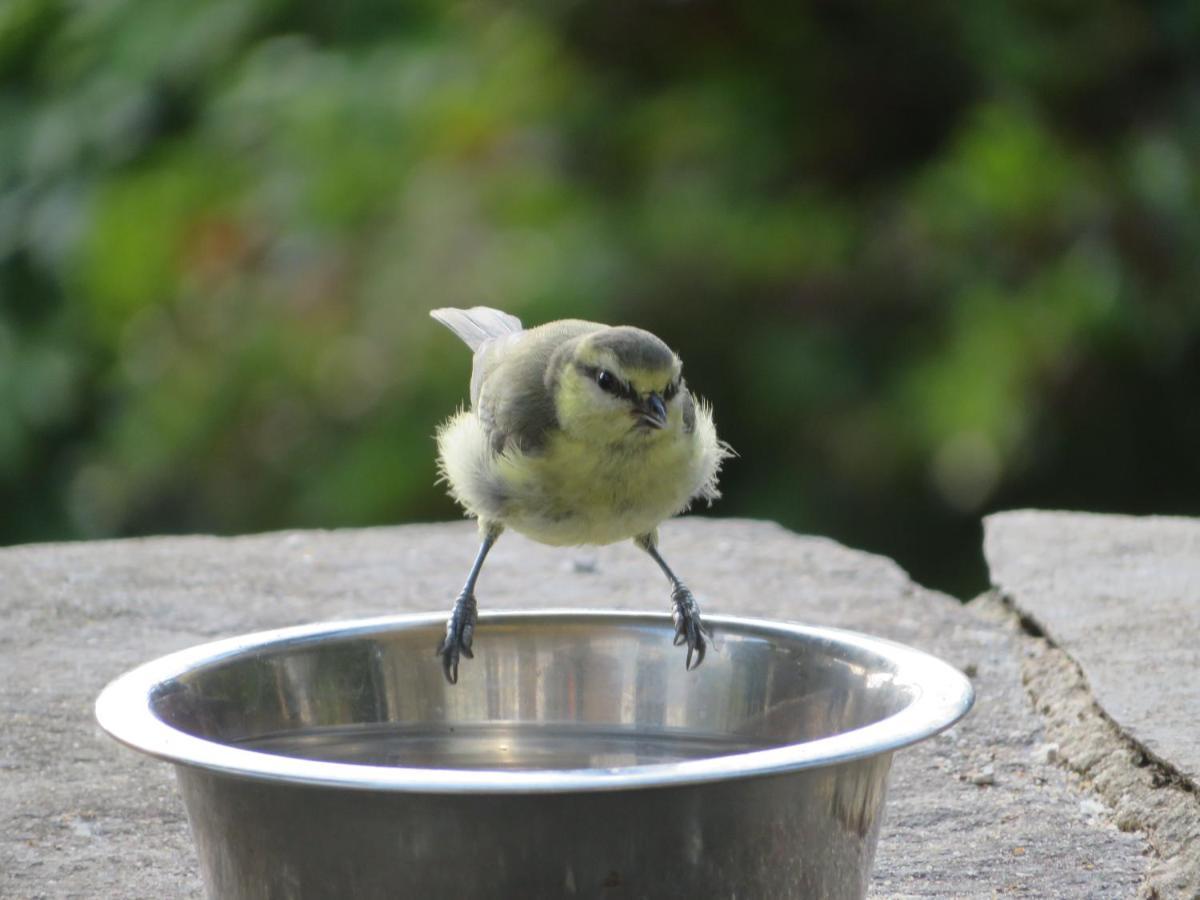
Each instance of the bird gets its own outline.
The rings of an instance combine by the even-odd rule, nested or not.
[[[436,308],[429,315],[455,333],[474,353],[470,385],[470,407],[461,408],[436,430],[439,478],[467,515],[476,518],[481,542],[464,585],[455,602],[437,651],[448,683],[458,682],[460,658],[471,658],[479,609],[474,590],[487,554],[506,529],[551,546],[605,545],[628,539],[653,559],[669,581],[675,645],[687,644],[686,670],[701,665],[712,637],[693,593],[667,564],[659,550],[658,525],[701,499],[710,504],[719,497],[718,474],[733,448],[717,437],[711,406],[687,390],[679,357],[656,335],[631,325],[614,326],[574,319],[559,320],[526,329],[516,316],[480,305],[470,309]]]

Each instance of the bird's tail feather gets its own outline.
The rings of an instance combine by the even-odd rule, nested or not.
[[[466,310],[454,308],[443,308],[432,310],[429,315],[451,330],[474,351],[485,342],[494,338],[521,331],[523,327],[519,319],[509,314],[489,307],[479,306]]]

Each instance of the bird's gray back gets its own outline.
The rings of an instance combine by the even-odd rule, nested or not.
[[[605,325],[579,320],[561,320],[487,341],[476,350],[471,381],[472,406],[488,434],[494,449],[500,451],[513,444],[522,451],[537,451],[543,446],[548,435],[558,424],[555,406],[554,389],[559,372],[569,356],[567,347],[584,335],[605,329]]]

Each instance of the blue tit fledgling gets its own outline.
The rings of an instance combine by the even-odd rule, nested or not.
[[[549,545],[609,544],[629,538],[652,557],[670,581],[677,644],[687,643],[687,669],[703,662],[708,638],[695,598],[658,553],[657,525],[701,498],[711,502],[718,497],[717,477],[723,461],[733,452],[717,436],[709,406],[694,399],[682,380],[680,359],[656,335],[630,326],[613,327],[579,320],[561,320],[525,330],[517,318],[492,308],[476,307],[469,310],[437,309],[430,314],[461,338],[475,353],[470,388],[471,408],[453,415],[437,432],[440,471],[454,499],[478,520],[482,543],[438,649],[448,681],[457,682],[460,655],[470,658],[477,614],[474,586],[487,553],[506,527]]]

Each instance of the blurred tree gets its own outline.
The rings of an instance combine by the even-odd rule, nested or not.
[[[378,523],[455,515],[434,481],[432,429],[465,395],[469,357],[425,316],[431,306],[492,303],[534,322],[565,315],[635,323],[659,332],[686,358],[691,384],[714,401],[722,432],[742,454],[728,469],[720,514],[768,516],[894,556],[924,581],[965,595],[982,587],[978,517],[1012,504],[1191,513],[1200,512],[1200,178],[1200,8],[1194,2],[816,3],[495,3],[119,0],[11,0],[0,7],[0,505],[0,542],[190,530],[223,531]]]

